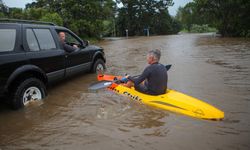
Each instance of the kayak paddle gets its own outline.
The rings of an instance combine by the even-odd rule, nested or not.
[[[108,87],[111,85],[113,85],[111,84],[115,82],[118,80],[114,81],[108,81],[104,80],[102,81],[101,81],[91,84],[89,88],[87,89],[92,90],[97,90]]]

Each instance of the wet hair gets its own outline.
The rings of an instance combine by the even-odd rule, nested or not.
[[[158,49],[153,49],[155,50],[151,50],[147,53],[152,56],[153,56],[156,61],[159,61],[161,56],[161,51]]]

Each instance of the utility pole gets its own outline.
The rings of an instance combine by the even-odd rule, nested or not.
[[[112,32],[114,32],[113,36],[116,37],[116,25],[115,18],[113,19],[114,25],[114,31]]]
[[[128,29],[124,30],[126,31],[126,38],[128,38]]]
[[[104,1],[102,0],[100,0],[101,11],[103,11],[104,3]],[[103,15],[101,15],[102,27],[103,25]],[[100,37],[103,38],[103,33],[102,34],[101,32]]]

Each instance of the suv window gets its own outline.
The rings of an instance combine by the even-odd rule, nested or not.
[[[58,36],[59,39],[59,33],[61,32],[65,33],[65,42],[70,45],[71,45],[75,44],[80,45],[81,42],[75,37],[70,33],[67,31],[61,30],[57,30]]]
[[[38,40],[41,50],[55,49],[56,47],[56,45],[51,33],[49,29],[34,29],[34,31]]]
[[[16,40],[16,29],[0,29],[0,52],[13,51],[14,49],[15,44]]]
[[[69,33],[67,32],[65,32],[66,39],[64,40],[68,43],[80,44],[80,42],[73,36]]]
[[[31,51],[39,51],[39,46],[33,31],[32,29],[27,29],[26,32],[27,38],[27,42],[29,47]]]

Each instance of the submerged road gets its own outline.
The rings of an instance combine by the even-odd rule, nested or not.
[[[126,73],[132,75],[140,74],[146,65],[146,55],[148,50],[159,48],[162,52],[161,63],[173,65],[169,72],[169,88],[173,89],[203,100],[208,103],[217,107],[225,112],[225,119],[222,121],[209,121],[197,119],[139,104],[105,89],[95,92],[88,90],[88,86],[97,80],[94,74],[87,74],[74,77],[52,87],[48,91],[48,96],[42,103],[34,103],[30,107],[17,111],[13,111],[7,108],[4,104],[0,104],[0,150],[19,149],[40,149],[105,150],[164,150],[168,149],[173,150],[187,149],[191,150],[250,150],[250,144],[250,40],[239,38],[224,38],[216,37],[212,34],[180,34],[181,35],[145,37],[104,41],[97,44],[105,49],[107,60],[107,73],[117,75],[123,75]]]

